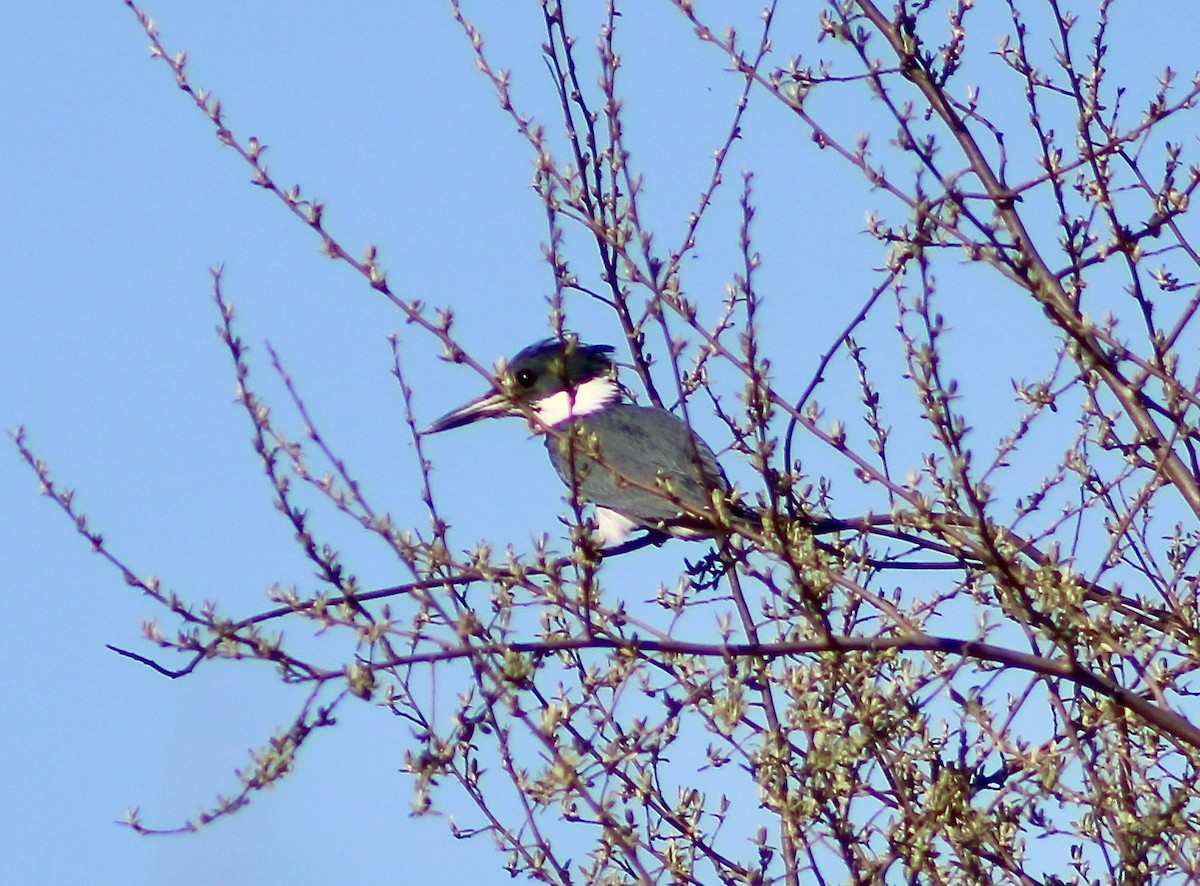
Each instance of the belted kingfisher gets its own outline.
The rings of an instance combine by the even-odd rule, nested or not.
[[[437,433],[492,417],[524,416],[535,433],[543,436],[555,470],[566,485],[576,488],[582,501],[595,505],[599,533],[605,544],[619,544],[638,528],[657,535],[689,539],[709,538],[729,533],[730,521],[760,525],[755,513],[739,503],[729,503],[730,485],[711,448],[695,434],[683,419],[665,409],[625,403],[612,358],[613,346],[585,344],[568,338],[544,340],[524,348],[503,366],[494,383],[495,390],[438,418],[424,433]],[[723,520],[715,513],[714,493],[726,504]]]

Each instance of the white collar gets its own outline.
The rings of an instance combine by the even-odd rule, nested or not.
[[[572,419],[594,414],[606,408],[620,399],[620,390],[616,379],[610,375],[606,375],[587,380],[572,390],[559,391],[536,401],[531,405],[541,423],[550,427],[556,427]]]

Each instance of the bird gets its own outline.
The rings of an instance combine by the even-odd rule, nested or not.
[[[581,501],[595,506],[598,535],[605,546],[620,545],[637,530],[647,530],[651,541],[662,542],[668,538],[709,539],[730,535],[732,526],[762,526],[755,512],[730,497],[732,488],[713,451],[681,417],[661,407],[631,404],[618,380],[611,344],[586,344],[571,336],[536,341],[499,366],[491,391],[437,418],[423,433],[436,434],[493,417],[518,416],[526,418],[535,435],[542,436],[555,472],[569,488],[575,488]]]

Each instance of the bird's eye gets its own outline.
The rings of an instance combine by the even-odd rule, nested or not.
[[[536,377],[535,373],[527,368],[519,371],[515,374],[515,378],[518,384],[523,388],[528,388],[532,386]]]

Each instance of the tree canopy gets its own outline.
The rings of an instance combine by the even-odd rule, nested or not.
[[[120,557],[18,430],[19,450],[88,543],[158,609],[143,649],[116,650],[171,677],[263,661],[306,694],[291,723],[266,741],[235,789],[180,826],[128,820],[139,832],[188,831],[236,811],[291,770],[304,745],[334,727],[338,710],[361,700],[395,716],[419,815],[468,801],[454,835],[494,841],[509,872],[549,883],[1185,883],[1200,877],[1197,571],[1200,256],[1190,199],[1200,180],[1194,112],[1200,80],[1129,49],[1164,23],[1108,1],[1078,12],[1048,1],[774,4],[753,14],[673,0],[673,32],[647,33],[644,9],[542,0],[540,44],[503,59],[468,3],[450,4],[481,75],[533,164],[532,193],[544,215],[545,292],[491,297],[544,303],[549,335],[617,344],[623,383],[640,402],[676,411],[715,448],[736,486],[733,501],[714,501],[709,541],[603,550],[581,490],[568,488],[562,520],[529,545],[469,541],[455,531],[467,503],[443,495],[436,467],[480,473],[503,466],[455,464],[453,449],[421,432],[454,398],[413,394],[412,374],[468,375],[486,388],[496,355],[465,344],[458,331],[471,299],[417,297],[375,247],[348,246],[321,202],[270,164],[264,140],[241,133],[145,11],[133,6],[156,60],[266,195],[398,318],[391,359],[419,492],[401,505],[344,459],[277,354],[248,348],[220,267],[211,274],[221,333],[268,491],[316,576],[312,584],[274,586],[270,606],[244,616],[173,590]],[[713,78],[662,106],[638,105],[656,69],[626,70],[675,45],[710,64]],[[866,217],[862,268],[835,254],[814,269],[803,242],[818,236],[832,199]],[[365,586],[337,535],[347,527],[385,549],[404,581]],[[779,185],[792,166],[838,168],[837,193],[806,199]],[[696,190],[671,181],[670,158],[708,168]],[[697,108],[715,141],[678,139]],[[259,376],[274,372],[282,398],[264,396]],[[688,511],[668,481],[650,491]],[[414,370],[433,344],[447,362]],[[318,513],[349,517],[329,531]]]

